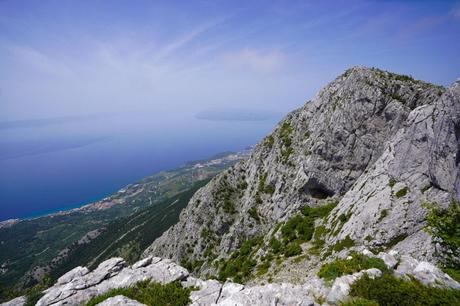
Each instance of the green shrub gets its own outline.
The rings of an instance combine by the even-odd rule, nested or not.
[[[369,300],[362,298],[352,298],[347,301],[339,304],[341,306],[378,306],[380,305],[376,302],[371,300]]]
[[[387,209],[383,209],[380,214],[379,219],[378,217],[378,222],[379,222],[385,218],[388,214],[388,210]]]
[[[441,244],[455,254],[458,253],[460,246],[460,203],[456,201],[452,201],[447,209],[443,209],[432,204],[426,206],[429,210],[427,217],[427,221],[428,225],[427,229],[434,237],[439,238]]]
[[[338,242],[333,246],[333,250],[337,252],[339,252],[344,249],[347,248],[353,247],[355,244],[355,242],[351,239],[349,235],[347,235],[344,239]]]
[[[111,297],[119,295],[123,295],[131,299],[136,300],[144,304],[152,306],[178,306],[187,305],[191,302],[189,297],[191,290],[190,288],[183,288],[179,282],[175,282],[164,285],[157,283],[151,282],[147,280],[138,283],[131,287],[126,288],[114,289],[104,294],[91,299],[85,306],[93,306]]]
[[[272,237],[270,241],[269,240],[269,245],[272,250],[274,254],[276,254],[280,253],[282,247],[282,243],[277,239],[273,237]]]
[[[365,255],[354,252],[351,253],[352,259],[338,259],[332,262],[323,265],[318,273],[318,276],[328,281],[331,281],[340,276],[345,275],[351,274],[359,271],[368,269],[372,268],[376,268],[382,271],[386,271],[388,269],[382,259],[377,258],[369,257]]]
[[[295,240],[302,242],[309,241],[312,237],[314,230],[314,219],[309,217],[304,217],[301,215],[296,215],[288,220],[285,225],[281,228],[281,232],[283,240],[286,244]]]
[[[257,238],[250,239],[244,242],[238,250],[234,251],[228,260],[223,262],[220,267],[218,277],[222,282],[228,278],[232,278],[233,281],[241,283],[245,281],[250,275],[257,263],[252,257],[253,254],[258,248],[262,242],[262,238],[256,237]]]
[[[264,142],[264,145],[270,149],[273,147],[274,141],[274,137],[272,135],[268,135],[270,136],[267,136]]]
[[[409,189],[407,188],[409,187],[403,187],[402,189],[398,190],[395,194],[396,197],[399,198],[406,196],[407,193]]]
[[[363,298],[377,302],[381,306],[391,306],[395,305],[402,306],[425,305],[453,305],[460,305],[460,290],[453,290],[426,286],[414,279],[407,281],[396,277],[389,273],[384,273],[383,276],[373,279],[366,275],[351,285],[350,295]]]
[[[451,277],[458,282],[460,282],[460,267],[456,266],[455,267],[451,267],[445,268],[442,270],[449,275]]]
[[[252,218],[258,222],[260,221],[260,217],[259,215],[256,207],[253,207],[249,209],[248,212],[251,218]]]
[[[394,187],[395,183],[396,185],[396,180],[394,178],[390,178],[389,181],[388,185],[390,186],[388,187],[392,187],[390,188]]]
[[[326,204],[321,206],[313,207],[306,206],[302,208],[302,214],[307,217],[308,216],[314,218],[323,218],[329,215],[329,214],[332,210],[338,203],[337,201],[333,202],[330,202]]]
[[[223,208],[225,212],[225,213],[229,214],[233,214],[237,212],[236,211],[234,204],[231,200],[227,199],[225,201],[224,199],[224,204]]]
[[[302,253],[302,248],[301,248],[299,243],[298,242],[294,242],[289,244],[288,244],[285,250],[284,254],[286,257],[290,257],[294,256],[299,255]]]
[[[34,306],[38,301],[44,294],[41,289],[33,289],[27,293],[26,298],[27,299],[25,304],[23,305],[26,306]]]

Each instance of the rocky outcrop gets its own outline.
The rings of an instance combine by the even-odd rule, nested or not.
[[[44,296],[38,301],[37,306],[56,305],[79,305],[98,295],[104,294],[112,289],[127,287],[131,286],[138,282],[149,279],[156,282],[164,284],[185,279],[189,274],[187,270],[173,263],[169,260],[164,260],[160,258],[149,257],[137,263],[130,268],[122,258],[113,258],[101,263],[94,271],[89,272],[87,268],[78,267],[70,271],[61,277],[54,286],[46,290]]]
[[[383,248],[390,246],[402,253],[421,259],[435,261],[435,247],[429,234],[424,231],[426,214],[425,203],[434,202],[443,207],[447,207],[453,198],[458,200],[460,176],[458,163],[460,146],[460,82],[456,82],[433,104],[420,106],[412,111],[401,128],[385,147],[384,151],[375,163],[356,182],[344,196],[329,218],[328,226],[331,231],[338,231],[337,235],[328,237],[330,246],[349,236],[357,244]],[[348,220],[339,228],[333,228],[334,222],[339,215],[349,216]]]
[[[317,277],[312,277],[302,284],[278,283],[251,286],[234,283],[229,281],[222,283],[216,280],[202,280],[189,275],[186,269],[168,260],[154,257],[148,257],[129,267],[121,258],[113,258],[104,262],[91,273],[87,268],[78,267],[70,271],[60,278],[54,286],[44,291],[44,295],[36,305],[40,306],[81,305],[96,296],[106,293],[112,289],[130,287],[141,281],[148,280],[163,284],[179,281],[184,288],[193,288],[190,295],[190,305],[195,306],[218,305],[238,305],[242,306],[263,305],[320,305],[315,301],[326,301],[331,305],[335,305],[349,298],[350,286],[365,274],[372,278],[376,278],[382,276],[382,271],[372,268],[336,278],[331,286]],[[372,257],[385,258],[388,267],[396,276],[408,279],[414,278],[419,280],[426,285],[445,288],[460,289],[460,284],[433,265],[427,262],[420,262],[407,255],[400,256],[395,252],[375,255],[364,249],[362,253]],[[139,306],[144,304],[120,295],[108,299],[97,305],[106,306],[118,305]],[[0,306],[24,305],[26,300],[23,296]]]
[[[257,145],[249,158],[214,178],[209,184],[197,192],[181,215],[179,223],[168,230],[144,252],[144,257],[151,254],[189,263],[198,275],[215,274],[217,261],[226,258],[248,238],[267,235],[276,223],[286,221],[303,206],[317,206],[326,199],[339,200],[343,197],[328,223],[328,229],[333,231],[334,218],[344,214],[351,214],[348,222],[335,230],[338,235],[327,237],[327,247],[349,236],[362,244],[370,237],[374,246],[382,246],[399,237],[411,239],[412,252],[407,248],[401,248],[420,258],[429,258],[433,252],[429,237],[420,231],[423,226],[424,211],[420,209],[420,185],[431,183],[440,187],[423,196],[445,203],[446,195],[458,186],[452,181],[457,165],[451,161],[456,156],[442,153],[444,149],[455,149],[456,139],[450,126],[443,125],[440,121],[455,120],[456,115],[447,116],[450,107],[447,101],[458,94],[453,87],[449,90],[407,77],[369,68],[356,67],[348,70],[327,86],[301,108],[287,115],[268,137]],[[412,192],[406,197],[397,198],[393,194],[406,185]],[[425,167],[439,155],[437,162],[422,172],[419,163]],[[439,137],[448,142],[445,148],[433,141]],[[386,209],[391,213],[380,221],[380,212]],[[397,182],[391,189],[387,184],[393,177]],[[447,171],[448,177],[440,179]],[[428,116],[435,112],[440,115]]]

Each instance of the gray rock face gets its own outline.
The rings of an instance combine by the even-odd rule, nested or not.
[[[298,212],[301,206],[316,206],[321,199],[346,197],[335,211],[337,215],[345,211],[355,212],[350,208],[357,200],[356,208],[366,205],[366,198],[373,193],[376,197],[368,209],[352,218],[340,233],[339,240],[348,235],[357,236],[361,242],[368,234],[377,235],[377,243],[383,243],[402,232],[414,235],[421,228],[420,221],[424,215],[419,210],[407,212],[408,225],[395,226],[385,234],[374,233],[378,217],[377,213],[386,208],[379,201],[390,196],[392,190],[387,188],[389,175],[395,176],[401,182],[393,188],[402,188],[404,173],[413,167],[404,160],[397,162],[389,173],[384,172],[388,167],[387,162],[394,152],[388,149],[388,142],[392,142],[403,156],[420,153],[427,148],[417,135],[424,123],[418,123],[432,110],[437,109],[435,103],[444,92],[443,88],[373,69],[357,67],[348,70],[318,93],[314,99],[301,108],[289,114],[262,142],[258,144],[249,158],[214,178],[208,185],[198,191],[181,214],[179,223],[168,230],[145,251],[145,257],[151,254],[179,261],[205,261],[196,272],[200,275],[216,272],[210,262],[226,257],[246,239],[267,234],[277,222],[285,220]],[[443,168],[439,166],[430,170],[433,175],[442,174]],[[357,193],[363,184],[372,179],[376,181]],[[411,143],[417,144],[417,151],[408,151]],[[380,169],[378,178],[369,173]],[[398,216],[407,211],[400,205]],[[204,254],[215,254],[217,257],[205,257]],[[427,163],[426,154],[420,157]],[[450,180],[444,185],[454,186]],[[330,245],[338,240],[330,238]],[[438,148],[439,154],[446,148]],[[390,225],[393,218],[387,218]],[[435,135],[427,135],[431,140]],[[452,95],[451,90],[445,96]],[[423,250],[427,249],[428,241]]]
[[[375,247],[393,247],[402,254],[409,254],[420,260],[436,261],[434,245],[430,236],[422,230],[426,225],[426,211],[422,205],[426,202],[434,202],[446,208],[452,199],[458,199],[459,170],[458,159],[460,144],[457,131],[460,126],[460,83],[456,82],[434,103],[415,108],[409,115],[405,123],[385,147],[383,153],[369,170],[361,176],[345,195],[330,216],[328,224],[331,230],[337,231],[338,227],[332,228],[336,218],[342,214],[350,217],[339,230],[337,235],[329,238],[328,244],[332,245],[348,236],[357,243]]]

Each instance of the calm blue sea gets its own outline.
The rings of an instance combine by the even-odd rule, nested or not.
[[[63,209],[76,207],[103,198],[124,186],[156,172],[177,167],[190,160],[207,158],[219,152],[240,150],[256,143],[273,129],[280,117],[258,121],[224,121],[200,120],[189,114],[176,114],[128,113],[76,118],[62,118],[58,120],[24,122],[0,125],[0,219],[31,217]]]

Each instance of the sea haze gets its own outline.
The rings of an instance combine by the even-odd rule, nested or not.
[[[32,217],[63,209],[73,208],[100,199],[133,182],[158,171],[175,168],[190,160],[207,158],[219,152],[240,150],[256,143],[272,129],[281,116],[270,116],[264,120],[250,120],[243,114],[245,120],[229,119],[200,120],[198,116],[187,114],[163,114],[143,112],[131,112],[120,114],[108,114],[104,115],[4,122],[0,124],[0,219]]]

